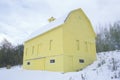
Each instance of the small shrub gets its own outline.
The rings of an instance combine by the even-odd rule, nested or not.
[[[98,67],[100,67],[105,64],[105,60],[102,60],[102,62],[101,60],[99,64],[98,62]]]
[[[86,80],[86,76],[82,74],[81,75],[82,80]]]
[[[110,65],[109,63],[108,68],[112,71],[117,71],[119,66],[118,61],[113,58],[110,60]]]
[[[74,80],[71,76],[69,79],[70,80]]]
[[[11,65],[7,65],[6,68],[9,69],[11,68]]]

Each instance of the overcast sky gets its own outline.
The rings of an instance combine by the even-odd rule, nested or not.
[[[120,20],[120,0],[0,0],[0,41],[3,37],[6,38],[12,42],[15,43],[21,43],[34,31],[43,25],[48,24],[47,19],[52,16],[58,18],[65,14],[74,9],[80,8],[84,9],[83,10],[89,18],[95,30],[96,30],[96,26],[97,28],[99,24],[105,25],[104,24],[112,23],[116,21]]]

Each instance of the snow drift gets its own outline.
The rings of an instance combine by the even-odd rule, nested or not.
[[[21,68],[23,67],[19,66],[17,66],[10,68],[12,69],[0,68],[0,79],[3,80],[120,80],[120,51],[111,51],[109,52],[102,52],[97,54],[97,61],[95,61],[95,62],[84,69],[80,71],[76,72],[61,73],[57,72],[41,71],[37,70],[39,71],[31,70],[25,70]]]

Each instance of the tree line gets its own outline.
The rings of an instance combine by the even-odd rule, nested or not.
[[[106,26],[104,27],[106,28],[100,28],[98,34],[97,32],[96,43],[96,48],[97,52],[109,51],[116,50],[120,50],[120,22],[119,21],[117,22],[113,23],[115,24],[110,24]]]
[[[5,41],[4,39],[2,43],[1,41],[0,48],[0,67],[6,67],[8,65],[12,66],[17,65],[21,65],[23,62],[23,45],[21,45],[13,46],[10,42],[5,39]]]

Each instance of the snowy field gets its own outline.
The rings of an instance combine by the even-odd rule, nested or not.
[[[16,66],[11,68],[12,69],[0,68],[0,80],[120,80],[120,51],[109,51],[111,52],[106,52],[98,53],[97,56],[97,60],[92,64],[87,67],[81,71],[76,72],[72,72],[64,73],[64,74],[59,72],[55,72],[43,71],[25,70],[21,68],[23,67],[20,66]]]

